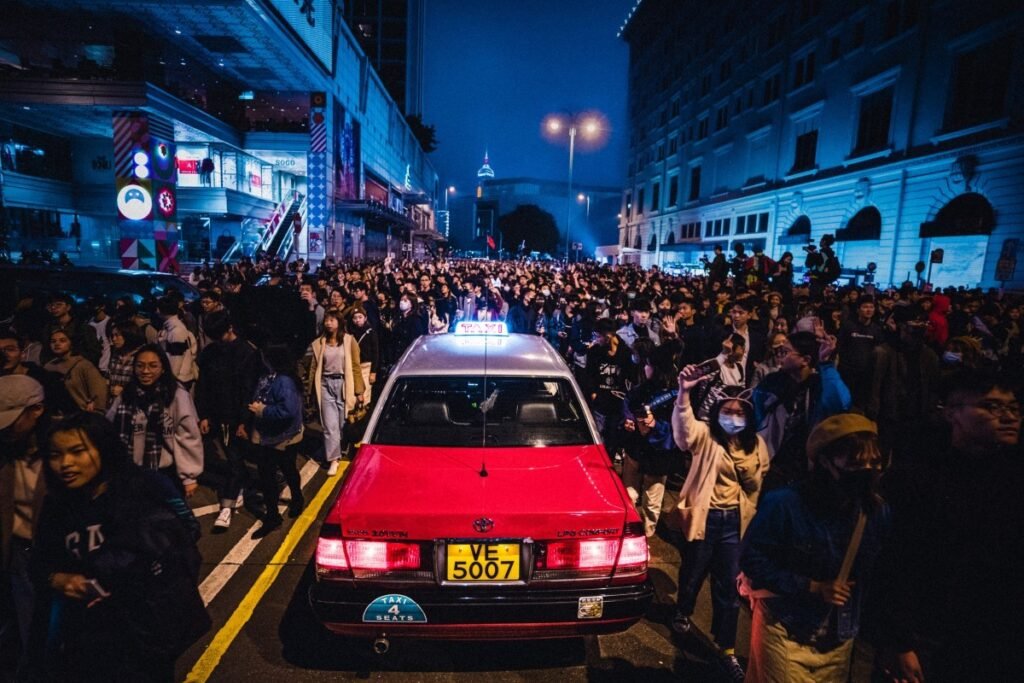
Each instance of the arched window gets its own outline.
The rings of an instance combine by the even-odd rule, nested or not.
[[[995,226],[994,210],[988,200],[978,193],[966,193],[956,197],[940,209],[933,221],[922,223],[919,237],[939,237],[963,235],[986,235],[991,233]]]
[[[641,239],[641,237],[638,230],[637,234],[636,235],[634,245],[634,249],[638,249],[637,250],[641,249],[642,244]]]
[[[665,245],[674,245],[676,241],[675,233],[674,230],[669,230],[666,238],[664,242]]]
[[[778,239],[778,242],[782,244],[791,244],[806,243],[810,241],[811,231],[811,222],[808,216],[804,215],[800,215],[792,224],[785,234]]]
[[[656,251],[657,247],[657,234],[654,232],[652,232],[649,243],[647,249],[649,251]]]
[[[868,206],[856,213],[849,221],[845,227],[836,232],[835,238],[838,242],[878,240],[881,234],[881,214],[875,206]]]

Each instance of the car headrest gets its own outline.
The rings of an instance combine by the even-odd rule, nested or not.
[[[447,402],[443,401],[424,401],[415,405],[411,411],[410,416],[411,421],[416,424],[445,424],[450,422],[450,416]]]
[[[558,422],[557,411],[554,403],[550,401],[538,401],[534,402],[525,402],[520,405],[518,421],[522,424],[555,424]]]

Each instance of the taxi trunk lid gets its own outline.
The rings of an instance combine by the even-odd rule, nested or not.
[[[621,535],[626,520],[628,497],[600,445],[535,448],[447,448],[367,445],[359,451],[338,501],[326,521],[340,526],[343,537],[401,540],[533,538],[539,540]]]

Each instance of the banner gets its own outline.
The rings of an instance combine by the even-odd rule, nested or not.
[[[359,125],[335,98],[334,103],[334,162],[335,184],[335,199],[351,200],[360,199],[360,168]]]
[[[328,196],[326,93],[314,92],[311,96],[310,123],[310,145],[307,157],[308,178],[306,228],[299,233],[296,247],[299,254],[310,259],[321,260],[325,257],[325,236],[330,216]]]

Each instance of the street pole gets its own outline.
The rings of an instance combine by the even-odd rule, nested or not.
[[[570,124],[569,137],[570,142],[569,153],[568,183],[567,202],[566,229],[566,238],[565,259],[567,266],[569,263],[569,247],[571,219],[573,208],[572,179],[573,175],[574,147],[575,138],[577,131],[576,122],[574,121]]]
[[[448,202],[449,198],[450,188],[446,185],[445,192],[445,212],[446,216],[445,235],[445,239],[448,240],[449,238],[450,223],[451,223],[450,217],[449,206]]]

